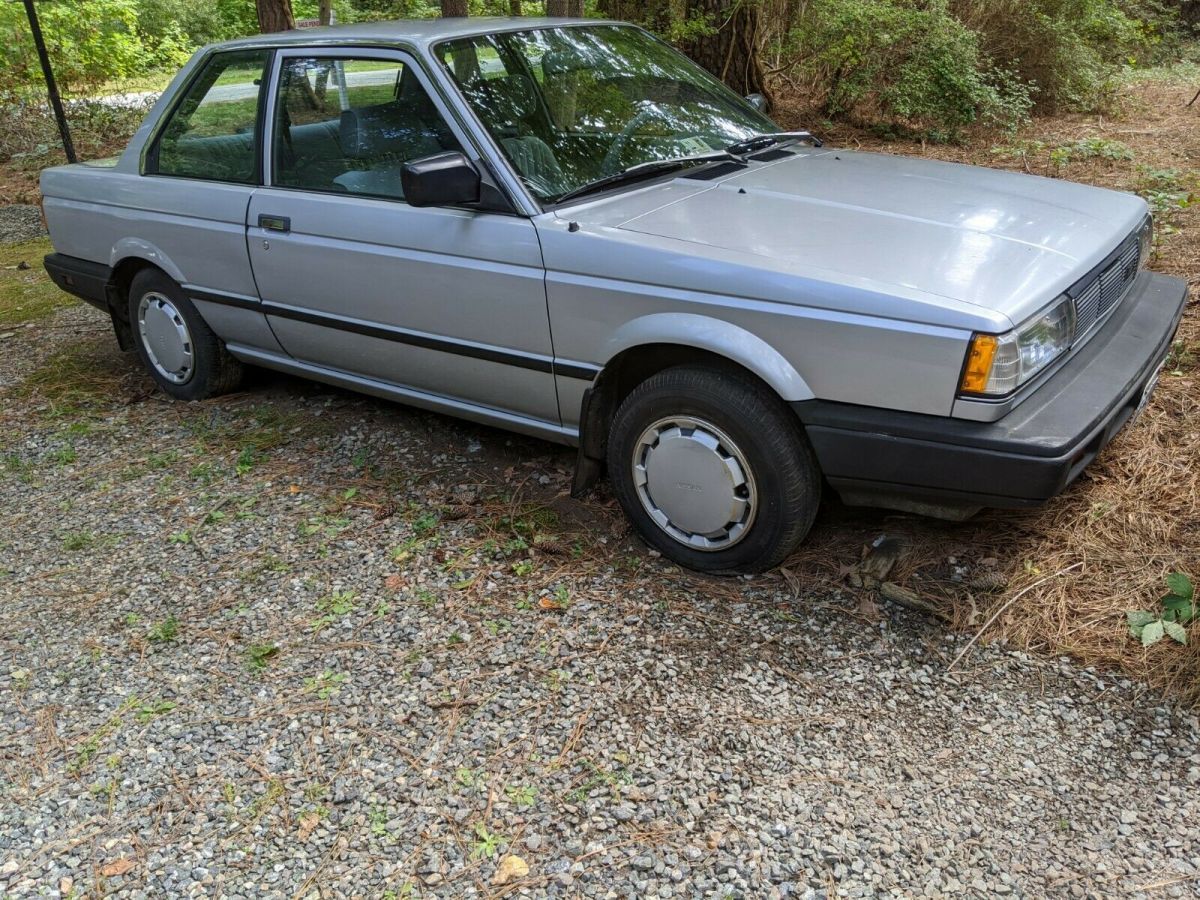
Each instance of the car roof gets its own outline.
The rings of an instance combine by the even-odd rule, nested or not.
[[[260,47],[264,46],[361,44],[366,43],[397,43],[427,45],[447,39],[500,32],[590,24],[625,24],[602,19],[534,17],[455,17],[451,18],[405,19],[308,28],[258,35],[213,45],[214,48]]]

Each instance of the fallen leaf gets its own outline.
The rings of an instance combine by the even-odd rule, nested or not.
[[[870,621],[879,621],[881,617],[880,609],[870,595],[865,594],[860,597],[858,611],[858,615]]]
[[[298,839],[302,842],[307,841],[321,818],[315,811],[311,811],[301,816],[298,831]]]
[[[510,854],[502,858],[491,881],[492,885],[504,885],[529,874],[529,866],[520,856]]]
[[[133,869],[136,864],[134,860],[123,857],[105,865],[99,869],[99,874],[103,877],[116,877],[124,875]]]
[[[399,574],[393,574],[386,577],[385,582],[386,589],[394,592],[402,590],[406,584],[405,578]]]
[[[539,599],[539,606],[545,610],[563,610],[563,605],[553,598],[548,596],[545,596]]]
[[[296,494],[300,492],[300,486],[296,484],[290,484],[287,491],[291,494]]]

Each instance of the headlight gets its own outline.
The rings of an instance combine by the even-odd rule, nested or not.
[[[1139,241],[1139,270],[1145,268],[1149,261],[1153,248],[1153,235],[1154,233],[1152,217],[1148,215],[1144,221],[1139,231],[1138,237]]]
[[[962,393],[1002,398],[1014,392],[1062,354],[1070,347],[1075,332],[1075,308],[1073,299],[1063,296],[1018,328],[1000,335],[978,334],[973,335],[968,351],[960,386]]]

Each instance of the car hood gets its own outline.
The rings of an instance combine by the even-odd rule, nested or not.
[[[748,168],[711,182],[679,177],[656,206],[653,195],[614,201],[603,213],[604,223],[622,230],[731,251],[768,266],[781,264],[812,279],[970,304],[998,313],[1015,323],[1036,312],[1101,261],[1145,217],[1146,204],[1138,197],[1062,181],[982,168],[887,155],[838,150],[792,153],[774,162],[750,164]],[[686,179],[691,189],[677,190]]]

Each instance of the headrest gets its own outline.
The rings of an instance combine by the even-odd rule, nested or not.
[[[404,136],[404,116],[399,103],[393,101],[372,106],[342,110],[339,128],[339,138],[344,156],[348,158],[360,158],[376,156],[389,151]]]
[[[546,52],[541,59],[541,66],[544,75],[548,76],[567,73],[592,67],[590,61],[583,57],[574,47],[560,46]]]
[[[469,91],[476,98],[475,109],[492,127],[515,127],[536,109],[537,102],[535,89],[526,75],[514,74],[479,81],[469,87]]]

